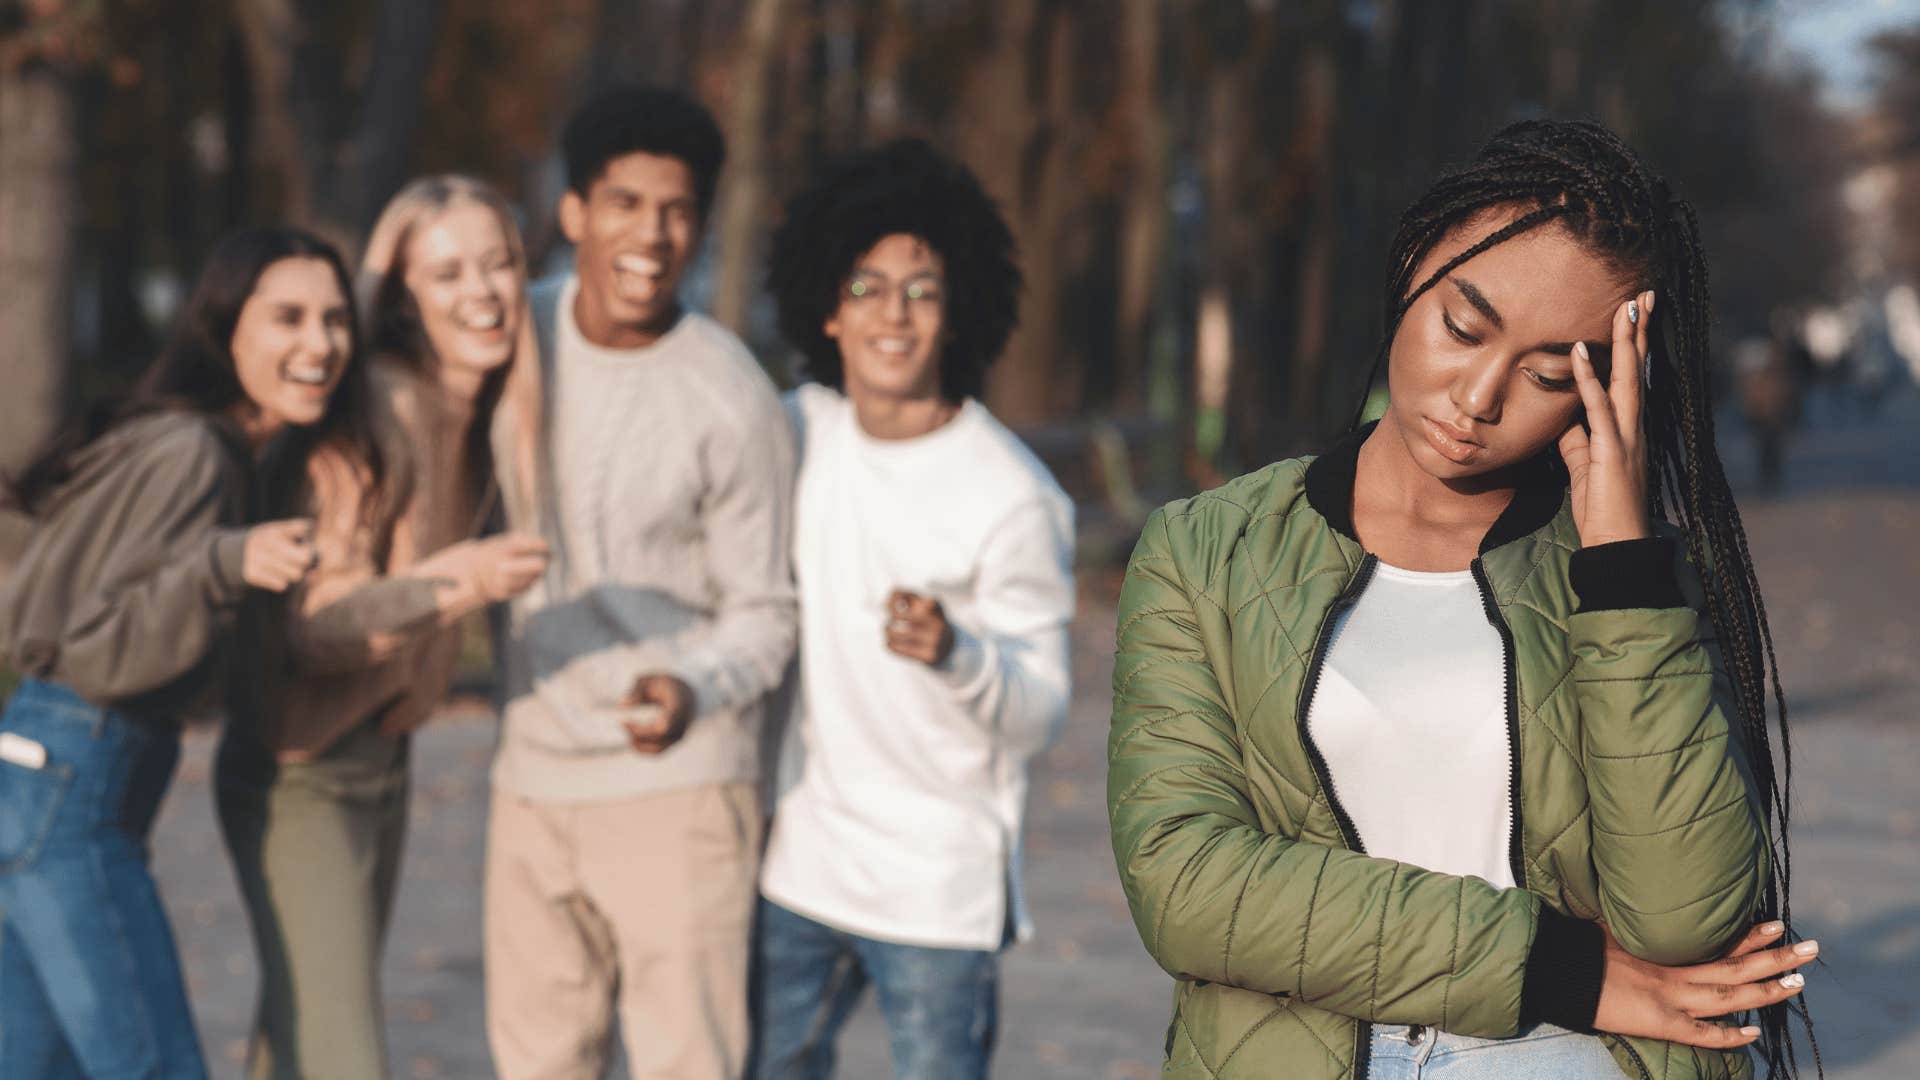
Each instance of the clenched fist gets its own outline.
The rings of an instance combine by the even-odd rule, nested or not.
[[[288,519],[255,525],[247,530],[243,546],[242,577],[247,584],[274,593],[284,592],[303,579],[317,562],[317,552],[312,540],[313,522],[308,519]]]
[[[934,667],[943,664],[954,648],[954,632],[939,601],[902,589],[896,589],[888,596],[885,641],[888,650]]]
[[[683,680],[669,674],[651,674],[639,677],[621,705],[646,711],[645,719],[625,721],[624,725],[634,751],[644,754],[659,754],[674,745],[684,735],[695,709],[694,692]]]

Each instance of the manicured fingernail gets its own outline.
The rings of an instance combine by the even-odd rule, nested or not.
[[[1817,954],[1819,948],[1818,941],[1810,941],[1797,942],[1793,947],[1793,952],[1798,955],[1805,956],[1811,956]]]
[[[1797,989],[1805,986],[1805,976],[1799,973],[1793,973],[1784,977],[1780,980],[1780,984],[1783,988],[1792,989]]]
[[[1740,1033],[1744,1036],[1751,1037],[1758,1037],[1761,1033],[1761,1029],[1756,1026],[1745,1026],[1740,1029]]]
[[[1637,301],[1630,299],[1628,303],[1627,308],[1630,324],[1637,324],[1639,320],[1639,310]]]
[[[1772,936],[1777,935],[1783,932],[1785,928],[1783,922],[1777,921],[1765,924],[1760,928],[1760,932],[1766,936]]]
[[[1646,295],[1645,311],[1650,315],[1655,305],[1656,295],[1653,290],[1649,290]]]
[[[1574,354],[1583,362],[1590,362],[1590,357],[1587,347],[1583,341],[1574,343],[1573,350]]]

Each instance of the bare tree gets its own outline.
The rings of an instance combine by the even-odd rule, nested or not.
[[[253,125],[246,141],[254,156],[252,176],[272,186],[282,213],[294,222],[311,220],[314,210],[313,176],[318,164],[309,155],[318,148],[306,136],[318,125],[299,116],[302,110],[310,111],[309,95],[296,82],[301,72],[297,57],[307,32],[296,0],[235,0],[235,17],[246,52]]]
[[[388,198],[407,180],[411,145],[419,126],[423,94],[441,10],[440,0],[388,0],[379,6],[374,36],[372,65],[360,102],[357,122],[336,168],[339,182],[329,188],[335,193],[328,215],[359,231],[368,228]]]
[[[717,200],[713,222],[719,244],[717,273],[712,302],[713,317],[736,332],[744,332],[754,289],[766,216],[763,210],[768,198],[767,158],[768,154],[767,110],[774,60],[777,55],[784,0],[751,0],[739,49],[732,66],[733,77],[726,112],[729,158]]]
[[[1882,32],[1870,42],[1880,70],[1865,153],[1869,162],[1886,165],[1897,179],[1892,194],[1893,235],[1886,240],[1894,266],[1902,273],[1920,276],[1920,27]]]
[[[989,393],[994,412],[1016,423],[1031,423],[1050,416],[1058,403],[1054,381],[1064,349],[1061,314],[1063,286],[1068,273],[1063,231],[1076,196],[1072,180],[1074,57],[1073,21],[1066,9],[1043,0],[999,0],[989,21],[992,36],[954,110],[964,122],[954,134],[955,147],[1006,213],[1020,249],[1025,285],[1020,324],[994,374]]]
[[[1295,310],[1296,328],[1291,355],[1286,414],[1296,432],[1304,433],[1319,428],[1334,296],[1337,214],[1333,177],[1337,69],[1330,42],[1317,34],[1305,48],[1300,67],[1298,141],[1304,152],[1311,195],[1307,203]]]
[[[77,213],[75,174],[77,151],[73,96],[64,62],[72,53],[72,38],[85,30],[94,5],[42,3],[29,7],[28,21],[16,34],[0,40],[0,326],[5,326],[5,345],[0,347],[0,434],[0,473],[20,468],[61,417],[64,407]],[[22,532],[19,519],[0,520],[0,569]]]
[[[404,181],[440,12],[440,0],[384,0],[376,9],[369,73],[363,86],[337,97],[324,90],[322,73],[342,61],[319,47],[312,29],[323,8],[308,0],[235,0],[234,12],[247,55],[255,124],[250,140],[255,156],[255,175],[274,185],[283,217],[312,228],[351,253],[383,203]],[[349,134],[339,140],[330,133],[343,127]],[[355,118],[350,125],[338,122],[342,114]]]
[[[1249,268],[1262,234],[1247,205],[1253,170],[1253,149],[1259,140],[1255,102],[1258,68],[1251,14],[1243,3],[1213,4],[1212,19],[1204,29],[1207,64],[1201,83],[1201,119],[1195,152],[1205,208],[1204,259],[1199,272],[1197,316],[1193,331],[1196,475],[1203,483],[1218,482],[1218,456],[1226,441],[1229,395],[1236,385],[1255,392],[1242,395],[1249,400],[1261,396],[1257,381],[1248,387],[1248,371],[1235,372],[1243,357],[1257,354],[1243,339],[1243,310]]]
[[[1114,407],[1124,412],[1138,408],[1144,396],[1154,294],[1167,283],[1161,266],[1167,226],[1167,134],[1160,94],[1160,66],[1162,6],[1157,0],[1127,0],[1123,10],[1122,75],[1114,116],[1132,136],[1120,227],[1116,335]]]

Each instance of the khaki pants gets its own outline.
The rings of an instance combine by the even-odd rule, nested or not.
[[[261,970],[260,994],[246,1073],[249,1080],[377,1080],[388,1075],[380,971],[382,949],[394,902],[408,810],[408,743],[363,724],[311,763],[274,763],[264,751],[229,731],[217,765],[219,816],[251,922]]]
[[[736,783],[700,787],[614,802],[583,804],[536,803],[496,790],[489,827],[485,893],[485,973],[488,1038],[500,1080],[599,1080],[607,1066],[616,1008],[633,1080],[733,1080],[743,1073],[748,1040],[747,975],[761,836],[757,785]]]

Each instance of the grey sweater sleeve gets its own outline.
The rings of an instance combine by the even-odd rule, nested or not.
[[[671,670],[693,689],[698,712],[733,711],[757,701],[778,686],[797,642],[797,612],[790,557],[792,495],[796,471],[794,442],[785,408],[769,388],[757,400],[747,429],[711,441],[703,450],[712,485],[701,511],[709,573],[719,592],[715,621],[698,645],[682,657]]]
[[[229,451],[209,432],[189,428],[138,451],[143,458],[128,468],[125,482],[99,494],[121,497],[123,506],[88,505],[96,532],[72,539],[98,548],[98,574],[92,581],[71,583],[71,608],[61,627],[52,666],[58,678],[91,699],[113,702],[161,688],[199,665],[229,628],[246,588],[242,575],[245,531],[237,527],[241,477]]]

